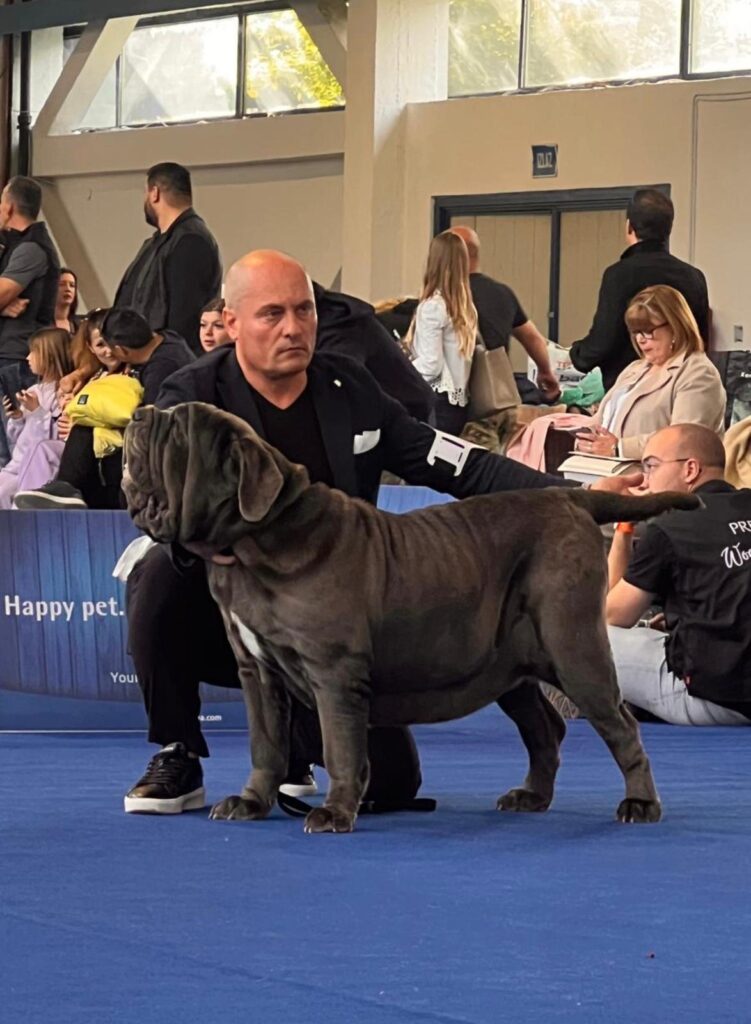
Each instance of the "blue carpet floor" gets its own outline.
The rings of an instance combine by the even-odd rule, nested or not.
[[[426,779],[423,792],[440,800],[436,814],[361,818],[353,836],[304,836],[301,821],[280,815],[256,824],[213,823],[202,812],[169,819],[123,815],[121,794],[140,773],[150,750],[139,736],[0,736],[0,1019],[5,1024],[157,1023],[378,1024],[576,1022],[620,1024],[748,1022],[751,1018],[751,904],[748,867],[751,842],[751,729],[694,730],[647,725],[642,729],[666,809],[660,825],[619,827],[612,818],[623,787],[603,744],[583,721],[570,724],[555,805],[546,815],[499,815],[492,809],[498,793],[522,780],[525,761],[513,727],[495,708],[462,722],[417,730]],[[215,739],[206,778],[211,800],[236,791],[246,772],[245,737],[229,734]]]

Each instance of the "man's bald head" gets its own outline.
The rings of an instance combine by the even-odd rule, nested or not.
[[[693,458],[700,462],[705,468],[723,471],[725,467],[725,451],[721,440],[715,432],[704,426],[697,424],[676,424],[662,429],[654,435],[647,447],[652,448],[654,441],[662,449],[669,449],[674,457],[683,458]]]
[[[254,250],[242,257],[231,266],[225,280],[224,297],[227,306],[236,308],[248,292],[274,278],[280,281],[306,282],[312,297],[312,283],[303,265],[288,254],[275,250]]]
[[[668,490],[691,491],[709,481],[723,478],[725,466],[725,453],[722,442],[716,433],[707,427],[696,424],[675,424],[657,431],[648,441],[644,450],[642,463],[645,469],[649,468],[648,485],[655,492]]]
[[[464,241],[468,251],[470,264],[470,273],[475,272],[479,266],[480,244],[479,236],[475,230],[467,226],[460,225],[450,229],[451,232],[459,237]]]

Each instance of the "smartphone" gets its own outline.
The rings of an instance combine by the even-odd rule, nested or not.
[[[17,410],[19,407],[15,394],[10,393],[1,379],[0,380],[0,393],[2,394],[2,398],[7,398],[13,410]]]

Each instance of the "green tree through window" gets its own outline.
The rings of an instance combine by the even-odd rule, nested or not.
[[[303,108],[324,108],[344,105],[344,98],[341,86],[325,62],[310,36],[292,10],[250,15],[247,20],[246,41],[246,112],[251,113]]]

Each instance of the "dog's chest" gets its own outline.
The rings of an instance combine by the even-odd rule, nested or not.
[[[288,685],[306,704],[309,696],[309,687],[302,659],[297,651],[288,644],[278,643],[273,639],[262,636],[242,621],[236,613],[232,611],[231,619],[245,648],[259,664],[282,672]]]

